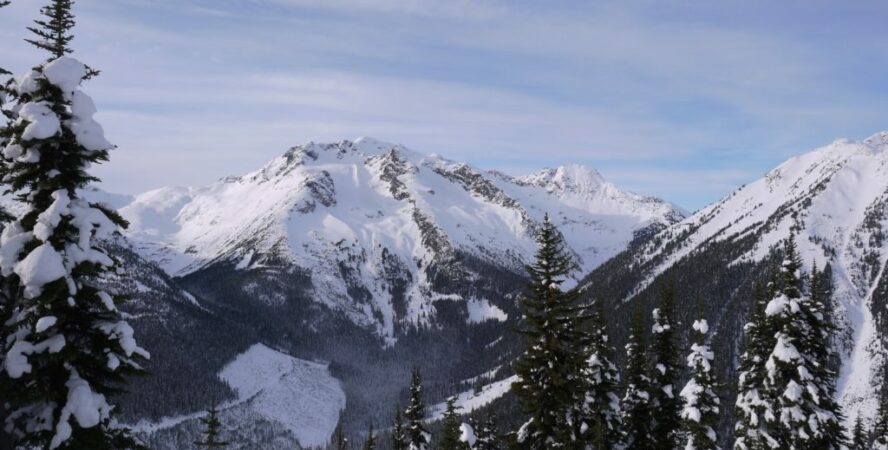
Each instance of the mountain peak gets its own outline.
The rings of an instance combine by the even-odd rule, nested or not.
[[[532,174],[515,179],[521,183],[543,187],[552,192],[558,191],[563,192],[568,192],[580,194],[590,194],[598,191],[606,182],[599,172],[592,167],[576,164],[562,165],[555,169],[551,168],[545,168]]]
[[[880,152],[885,150],[888,146],[888,131],[882,131],[871,136],[866,139],[862,142],[874,150]]]

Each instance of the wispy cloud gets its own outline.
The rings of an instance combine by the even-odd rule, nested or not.
[[[645,193],[664,196],[692,209],[715,199],[792,155],[842,136],[859,138],[883,128],[888,114],[887,64],[876,57],[888,46],[878,34],[887,6],[873,1],[843,5],[815,0],[804,8],[754,1],[660,3],[646,0],[591,2],[556,0],[549,2],[462,0],[78,0],[77,55],[105,72],[86,88],[96,99],[109,136],[121,147],[101,171],[107,189],[130,192],[166,184],[200,183],[252,169],[293,144],[370,135],[490,168],[499,166],[515,173],[571,162],[595,165],[616,182]],[[17,2],[0,12],[0,63],[21,72],[43,57],[21,41],[41,2]]]

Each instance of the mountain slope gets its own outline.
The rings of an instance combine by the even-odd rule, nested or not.
[[[639,230],[673,223],[683,216],[679,209],[663,201],[624,192],[587,167],[575,166],[548,169],[526,177],[515,178],[494,172],[486,172],[436,156],[422,155],[402,147],[365,138],[333,144],[309,144],[293,148],[258,171],[239,177],[230,177],[202,188],[163,188],[140,195],[119,211],[131,222],[129,236],[141,254],[161,264],[171,275],[186,276],[218,265],[244,271],[300,267],[309,275],[316,300],[392,340],[400,323],[428,323],[437,315],[433,302],[455,300],[475,305],[471,320],[503,319],[503,307],[489,303],[489,293],[469,286],[453,287],[454,282],[481,278],[477,265],[490,265],[523,276],[523,268],[535,250],[534,236],[544,213],[549,213],[562,231],[580,269],[587,272],[623,249]],[[283,301],[272,295],[264,299],[268,304]]]
[[[848,418],[852,420],[860,413],[872,418],[874,411],[874,388],[882,381],[875,371],[883,358],[881,337],[886,333],[885,309],[888,280],[884,275],[888,251],[888,242],[884,238],[888,220],[888,133],[881,133],[859,142],[842,140],[787,161],[754,182],[740,188],[720,201],[659,232],[648,241],[617,257],[594,272],[583,284],[588,296],[609,296],[625,316],[629,304],[654,304],[658,290],[671,281],[685,294],[683,314],[686,322],[696,314],[694,304],[698,298],[703,301],[708,318],[716,324],[718,349],[725,376],[731,376],[730,364],[736,357],[754,281],[766,283],[768,265],[778,257],[779,242],[794,233],[806,270],[828,267],[832,270],[835,308],[833,314],[842,331],[838,346],[842,353],[839,395]]]

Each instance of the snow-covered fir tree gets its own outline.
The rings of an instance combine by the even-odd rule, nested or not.
[[[803,312],[809,332],[806,341],[807,354],[811,356],[808,366],[819,393],[817,404],[819,408],[836,417],[836,420],[826,420],[820,424],[820,436],[814,441],[818,448],[836,448],[846,442],[845,431],[842,426],[844,419],[840,406],[835,399],[836,386],[838,375],[837,371],[840,363],[833,344],[838,331],[832,319],[833,304],[831,287],[832,283],[832,273],[830,269],[819,271],[814,263],[810,278],[810,299],[809,308]]]
[[[801,264],[795,246],[794,238],[790,237],[786,242],[784,250],[784,260],[781,266],[781,288],[764,309],[769,330],[773,331],[776,342],[765,363],[764,396],[768,434],[777,442],[777,448],[789,450],[815,448],[827,450],[843,448],[844,436],[841,429],[841,415],[837,405],[831,397],[835,389],[834,378],[829,376],[829,369],[823,362],[826,356],[813,354],[823,348],[822,340],[829,338],[812,299],[802,292]]]
[[[858,415],[855,421],[854,427],[852,429],[850,437],[849,450],[869,450],[869,434],[864,424],[862,416]]]
[[[460,420],[457,414],[456,397],[449,397],[446,402],[446,408],[442,422],[442,432],[436,446],[437,450],[462,450],[466,448],[465,443],[460,440],[461,434]]]
[[[125,222],[113,211],[80,198],[77,191],[97,179],[87,171],[94,164],[106,161],[112,145],[105,139],[101,126],[92,118],[96,111],[92,100],[79,89],[81,83],[97,73],[69,55],[73,20],[71,1],[55,0],[41,10],[45,17],[32,29],[38,37],[31,42],[51,53],[49,60],[21,77],[11,86],[18,116],[11,128],[10,138],[3,149],[2,181],[24,206],[22,213],[6,226],[0,238],[0,271],[12,296],[1,342],[5,376],[0,387],[9,411],[5,426],[22,447],[96,450],[130,448],[136,444],[126,431],[115,425],[110,397],[125,387],[126,376],[140,372],[140,363],[150,355],[136,344],[133,330],[117,308],[123,298],[102,287],[107,279],[116,275],[117,262],[100,248],[99,241],[118,232]]]
[[[363,450],[376,450],[377,446],[377,439],[372,422],[369,423],[368,429],[368,433],[363,445]]]
[[[652,418],[653,422],[651,433],[653,441],[652,449],[672,450],[675,446],[680,425],[680,416],[681,402],[677,394],[678,376],[680,372],[679,365],[679,351],[675,341],[676,325],[674,317],[674,292],[672,285],[662,288],[659,305],[652,312],[652,335],[653,362],[651,373]]]
[[[423,420],[425,416],[425,405],[423,397],[423,386],[420,372],[418,368],[414,368],[411,379],[410,392],[410,400],[404,415],[406,422],[406,426],[405,433],[408,450],[427,450],[431,441],[431,437],[424,425]]]
[[[619,447],[622,439],[620,399],[619,395],[620,379],[618,369],[612,361],[614,350],[609,340],[601,306],[598,301],[590,309],[588,330],[584,336],[584,354],[586,361],[582,378],[585,385],[586,392],[580,418],[586,425],[585,435],[593,450],[607,450]]]
[[[576,298],[575,293],[562,291],[560,287],[573,266],[561,236],[547,215],[537,239],[538,247],[535,263],[527,268],[531,279],[528,296],[521,302],[523,317],[522,331],[525,341],[525,351],[516,364],[518,379],[512,387],[529,419],[518,430],[517,439],[523,448],[534,450],[568,448],[582,448],[579,433],[581,424],[573,420],[585,394],[582,372],[585,366],[582,349],[581,334],[578,329],[578,312],[573,305]]]
[[[705,340],[710,327],[705,319],[701,319],[694,322],[692,327],[696,334],[696,340],[691,345],[691,351],[687,358],[687,365],[690,369],[690,378],[679,394],[684,403],[681,412],[681,443],[678,448],[689,450],[712,450],[717,448],[718,439],[716,431],[718,425],[720,409],[720,400],[716,392],[716,382],[712,365],[714,354]]]
[[[473,428],[475,435],[475,442],[472,446],[472,450],[502,450],[506,449],[500,439],[498,427],[496,425],[496,417],[494,413],[489,413],[483,421],[475,421]]]
[[[200,419],[200,421],[204,428],[202,431],[202,438],[193,443],[199,448],[223,448],[230,445],[221,438],[222,427],[222,423],[218,416],[218,410],[215,401],[208,410],[206,416]]]
[[[754,287],[754,297],[750,311],[748,322],[744,326],[745,342],[738,369],[738,389],[735,407],[735,436],[734,449],[739,450],[755,450],[772,448],[770,444],[776,443],[770,437],[765,426],[765,412],[766,404],[764,397],[765,362],[775,343],[774,334],[769,330],[764,312],[768,297],[772,296],[776,291],[776,280],[768,284],[767,292],[759,284]]]
[[[627,450],[647,450],[653,448],[651,432],[652,419],[651,414],[651,381],[647,374],[647,360],[645,352],[645,324],[641,309],[633,314],[629,339],[626,345],[626,367],[624,372],[625,390],[621,404],[622,410],[623,444]]]
[[[11,125],[17,116],[14,110],[3,108],[4,105],[13,98],[14,92],[11,88],[13,81],[10,77],[11,73],[0,65],[0,150],[4,149],[11,139],[13,131]],[[0,292],[0,324],[5,323],[8,318],[4,316],[10,301],[9,295],[5,295],[5,292]],[[5,222],[12,220],[6,211],[0,208],[0,221]],[[0,0],[0,10],[11,3],[8,1]],[[2,354],[0,354],[0,361],[2,361]]]
[[[402,415],[400,409],[397,409],[394,417],[391,437],[392,443],[392,450],[408,450],[407,438]]]

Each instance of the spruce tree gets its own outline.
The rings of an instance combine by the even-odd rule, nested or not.
[[[425,406],[423,396],[423,387],[420,372],[418,368],[413,368],[410,390],[410,401],[404,415],[407,423],[405,433],[407,444],[409,450],[427,450],[430,443],[430,435],[424,426],[423,421],[425,414]]]
[[[442,433],[436,448],[439,450],[462,450],[466,448],[460,440],[461,432],[459,419],[457,415],[457,408],[455,405],[456,397],[449,397],[446,402],[446,410],[443,417],[442,426]]]
[[[862,416],[858,415],[852,430],[851,439],[849,450],[869,450],[869,439],[867,431],[863,423]]]
[[[371,421],[368,428],[368,434],[363,446],[363,450],[376,450],[377,446],[377,438],[374,433],[374,427]]]
[[[474,427],[476,434],[476,440],[475,444],[472,448],[472,450],[504,450],[505,447],[501,441],[496,423],[496,417],[494,413],[489,413],[484,421],[479,423]]]
[[[223,448],[228,446],[229,444],[221,439],[221,434],[222,424],[218,416],[218,410],[215,401],[208,410],[206,417],[201,418],[200,421],[205,428],[202,432],[203,438],[193,443],[200,448]]]
[[[766,299],[777,292],[776,280],[769,283],[767,291],[757,284],[754,289],[754,296],[748,321],[744,327],[745,337],[744,351],[741,355],[738,369],[737,396],[735,406],[734,449],[739,450],[754,450],[771,449],[776,443],[767,431],[765,418],[766,408],[764,381],[766,373],[765,363],[775,343],[774,333],[769,329],[765,314]]]
[[[882,384],[879,397],[879,403],[876,416],[872,428],[870,435],[873,450],[888,450],[888,360],[883,363],[883,369]]]
[[[823,346],[819,342],[828,337],[811,299],[802,292],[801,265],[795,246],[794,238],[790,237],[786,242],[781,270],[781,290],[769,302],[765,310],[769,327],[775,334],[776,343],[765,364],[764,396],[768,413],[766,420],[769,433],[776,441],[779,447],[791,450],[813,448],[826,450],[839,449],[844,445],[844,436],[840,426],[841,415],[837,405],[832,399],[835,387],[825,364],[820,363],[822,356],[813,354]]]
[[[626,345],[625,391],[622,401],[622,413],[623,443],[627,450],[647,450],[653,448],[651,429],[652,422],[651,411],[651,381],[647,374],[647,368],[644,319],[640,309],[633,314],[629,339]]]
[[[718,438],[716,432],[718,424],[720,409],[720,400],[716,392],[716,384],[712,363],[714,356],[712,351],[706,342],[706,336],[708,332],[708,322],[704,319],[693,322],[693,328],[697,333],[696,341],[691,345],[691,351],[687,359],[687,364],[690,369],[691,377],[679,394],[684,403],[681,413],[682,424],[681,429],[681,444],[678,448],[701,450],[716,450]]]
[[[6,78],[12,73],[0,66],[0,150],[4,149],[11,139],[12,135],[12,121],[16,119],[16,115],[13,109],[3,109],[2,107],[7,101],[11,100],[9,96],[15,92],[11,89],[14,80]],[[5,298],[7,296],[0,296],[0,324],[4,323],[7,318],[4,318],[4,311],[8,306],[9,299]],[[11,3],[8,1],[0,0],[0,10]],[[3,210],[3,217],[0,218],[4,222],[10,221],[12,217],[6,217],[7,213]],[[2,355],[0,355],[0,361],[2,361]]]
[[[51,60],[37,67],[11,86],[18,113],[3,151],[2,177],[9,190],[24,207],[22,213],[6,226],[0,238],[0,272],[5,290],[11,293],[1,339],[4,375],[0,389],[10,412],[5,424],[21,447],[98,450],[132,448],[138,446],[125,430],[112,425],[115,410],[108,400],[124,388],[127,376],[141,372],[141,364],[150,355],[136,344],[132,328],[117,309],[123,298],[104,287],[108,279],[116,275],[117,262],[100,248],[99,240],[113,236],[127,223],[115,212],[79,198],[78,191],[97,179],[87,171],[93,165],[107,160],[112,145],[105,140],[101,127],[93,120],[94,104],[79,88],[81,82],[97,73],[69,56],[72,24],[71,1],[56,0],[42,10],[49,20],[37,21],[35,45],[51,52]]]
[[[349,450],[350,448],[349,442],[346,436],[345,437],[341,416],[339,422],[335,430],[329,446],[330,450]]]
[[[391,440],[392,438],[392,450],[408,450],[408,446],[405,428],[404,427],[403,418],[399,408],[396,412],[393,423]]]
[[[5,101],[3,96],[5,83],[0,83],[0,105],[2,105]],[[6,76],[12,73],[0,66],[0,76]],[[0,0],[0,9],[7,6],[11,3],[6,0]]]
[[[611,361],[614,350],[609,340],[601,306],[597,301],[590,310],[589,321],[589,331],[584,334],[584,355],[586,362],[582,379],[585,385],[586,393],[582,398],[583,404],[579,420],[586,425],[586,439],[592,450],[606,450],[617,448],[622,441],[620,400],[619,395],[620,377],[616,365]]]
[[[835,398],[839,359],[832,343],[837,333],[837,328],[832,320],[832,270],[820,272],[814,262],[811,274],[809,307],[803,310],[801,319],[805,321],[808,333],[805,337],[804,346],[809,357],[807,366],[810,371],[811,382],[819,394],[814,400],[819,411],[817,414],[819,418],[825,411],[827,419],[818,424],[820,435],[814,437],[813,444],[816,448],[839,448],[846,443],[845,432],[842,426],[844,419],[840,406]]]
[[[652,449],[673,450],[677,441],[677,433],[680,427],[680,416],[681,402],[676,392],[679,372],[678,362],[679,354],[675,339],[676,326],[674,316],[674,289],[670,286],[666,286],[661,292],[658,308],[653,310],[652,341],[654,362],[651,374],[652,417],[653,421],[651,432],[653,443]]]
[[[42,8],[40,12],[46,19],[35,20],[36,27],[28,27],[28,30],[36,35],[37,39],[26,39],[27,42],[50,53],[49,61],[59,58],[71,53],[70,43],[73,39],[71,32],[75,24],[74,16],[72,12],[74,0],[53,0],[49,5]]]
[[[579,424],[572,420],[585,393],[582,372],[585,364],[577,322],[577,311],[574,306],[576,294],[563,292],[560,287],[573,266],[567,253],[561,236],[547,215],[537,239],[538,247],[535,263],[527,268],[531,279],[529,293],[521,303],[523,315],[522,330],[526,348],[516,365],[517,380],[512,386],[523,410],[530,416],[517,432],[517,439],[523,448],[531,450],[570,448],[582,448],[578,434]]]

